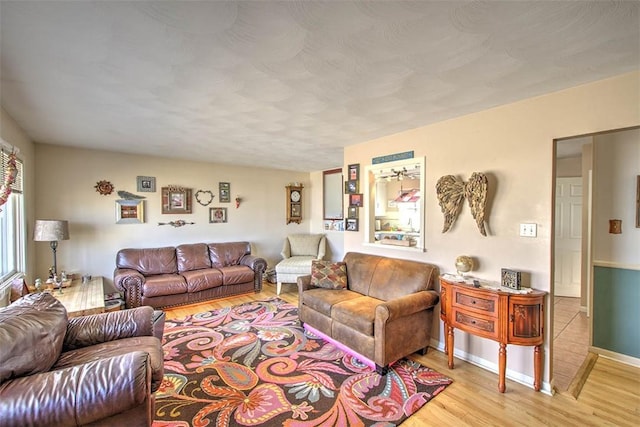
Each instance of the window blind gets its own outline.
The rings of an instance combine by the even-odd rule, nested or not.
[[[16,176],[15,182],[11,186],[12,192],[19,193],[23,193],[23,165],[22,160],[16,159],[16,165],[18,172]],[[3,148],[0,152],[0,185],[3,182],[8,172],[8,165],[10,158],[11,152],[6,150]]]

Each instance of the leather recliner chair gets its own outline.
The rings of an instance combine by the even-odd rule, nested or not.
[[[126,310],[68,319],[64,306],[47,292],[27,295],[0,311],[0,426],[53,425],[57,426],[104,425],[150,426],[153,420],[154,408],[154,393],[160,386],[163,376],[163,352],[160,340],[154,335],[154,310],[149,306]]]

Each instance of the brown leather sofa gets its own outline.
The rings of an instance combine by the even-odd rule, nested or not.
[[[114,285],[124,293],[126,308],[147,305],[158,308],[187,304],[218,298],[252,292],[261,292],[262,276],[268,263],[262,258],[251,255],[251,245],[247,242],[226,242],[224,243],[205,243],[185,244],[174,247],[135,249],[121,249],[116,256],[116,268],[114,272]]]
[[[347,282],[347,289],[330,289],[311,286],[311,275],[298,277],[299,299],[299,316],[302,323],[310,326],[330,338],[374,362],[379,373],[386,374],[389,365],[401,358],[420,350],[425,352],[429,346],[434,307],[439,302],[439,294],[432,289],[439,273],[436,266],[414,261],[350,252],[345,255]]]
[[[68,319],[64,306],[48,293],[28,294],[0,311],[0,426],[27,426],[31,425],[64,426],[90,425],[95,426],[150,426],[153,420],[154,408],[154,393],[160,386],[163,376],[163,353],[160,340],[153,335],[153,308],[147,307]]]

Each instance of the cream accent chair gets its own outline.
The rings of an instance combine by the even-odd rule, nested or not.
[[[326,236],[323,234],[293,234],[286,237],[281,254],[283,258],[275,267],[277,279],[277,295],[280,295],[282,283],[296,283],[299,276],[307,275],[311,274],[311,265],[313,260],[321,260],[324,258],[326,249]]]

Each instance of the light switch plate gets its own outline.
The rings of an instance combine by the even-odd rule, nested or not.
[[[524,223],[520,224],[520,236],[525,237],[536,237],[537,235],[537,224],[533,223]]]

